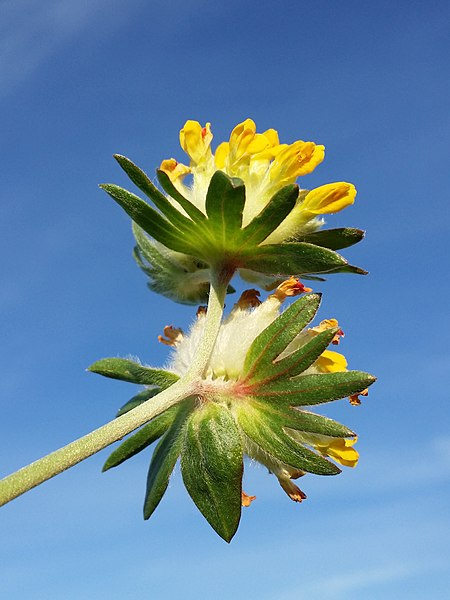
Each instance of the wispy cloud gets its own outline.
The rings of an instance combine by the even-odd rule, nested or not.
[[[42,2],[34,2],[34,0],[8,0],[1,3],[2,17],[0,23],[0,97],[9,93],[25,80],[55,52],[64,44],[92,23],[101,12],[105,10],[109,4],[107,0],[94,0],[90,2],[74,2],[70,0],[49,0]],[[114,19],[108,10],[108,22],[111,23]]]

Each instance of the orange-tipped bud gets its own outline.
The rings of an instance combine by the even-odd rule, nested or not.
[[[235,307],[242,309],[254,308],[260,305],[261,301],[259,300],[260,292],[255,289],[250,289],[244,291],[241,295],[238,301],[235,305]]]
[[[242,490],[241,497],[241,505],[244,507],[249,507],[251,504],[256,498],[256,496],[252,496],[248,495],[243,491]]]
[[[298,278],[290,277],[290,278],[282,282],[276,289],[274,293],[269,296],[270,298],[274,298],[282,302],[288,297],[296,296],[307,292],[311,292],[312,289],[303,285]]]
[[[183,332],[180,328],[176,328],[172,326],[165,326],[163,332],[163,336],[159,335],[157,340],[167,346],[175,346],[183,337]]]

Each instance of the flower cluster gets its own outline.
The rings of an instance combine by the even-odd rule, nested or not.
[[[148,276],[150,289],[179,302],[198,304],[206,301],[212,270],[223,269],[231,273],[238,271],[243,279],[271,291],[285,277],[293,275],[305,277],[344,272],[365,273],[362,269],[351,265],[336,251],[356,243],[362,239],[364,232],[356,228],[323,229],[323,215],[340,211],[354,202],[357,191],[352,184],[344,182],[329,183],[311,190],[300,188],[296,183],[296,179],[312,172],[324,160],[324,146],[299,140],[291,144],[280,143],[277,132],[272,129],[257,134],[254,121],[247,119],[233,129],[228,142],[220,143],[214,154],[210,146],[213,138],[210,123],[203,127],[196,121],[188,120],[180,131],[180,144],[189,157],[189,165],[177,162],[174,158],[163,160],[157,173],[164,194],[156,188],[149,177],[128,159],[120,155],[114,156],[130,178],[156,206],[160,214],[138,197],[117,185],[108,184],[101,186],[133,219],[136,242],[135,257],[139,265]]]
[[[213,154],[211,147],[213,136],[209,122],[203,128],[198,121],[188,120],[180,132],[180,145],[190,158],[189,167],[171,158],[162,162],[160,169],[166,173],[180,192],[205,213],[205,201],[210,181],[215,172],[219,170],[244,182],[246,190],[246,201],[243,213],[243,226],[247,224],[263,210],[275,193],[286,186],[295,183],[298,177],[311,173],[324,159],[325,146],[299,140],[291,144],[280,144],[277,130],[271,129],[257,134],[254,120],[247,119],[235,127],[231,133],[229,141],[221,143]],[[337,212],[354,203],[356,192],[354,185],[342,181],[324,185],[310,191],[299,190],[297,201],[293,209],[283,222],[264,240],[265,244],[295,239],[305,232],[316,230],[325,222],[318,216]],[[192,174],[192,184],[185,184],[186,176]]]
[[[236,531],[241,516],[241,506],[247,506],[256,498],[242,491],[243,458],[247,456],[267,467],[277,478],[282,488],[293,501],[300,502],[307,496],[293,481],[308,472],[323,475],[335,475],[341,471],[335,464],[354,467],[359,459],[354,446],[357,434],[337,422],[306,410],[312,406],[349,396],[352,400],[365,393],[375,378],[365,373],[347,370],[347,363],[343,355],[327,349],[328,344],[337,344],[343,333],[335,319],[328,319],[313,327],[307,327],[318,310],[321,295],[308,292],[281,313],[281,308],[286,299],[311,291],[292,276],[280,285],[263,303],[259,299],[259,291],[252,289],[244,293],[221,324],[215,345],[203,376],[197,380],[188,398],[155,418],[119,446],[107,460],[104,470],[115,467],[159,439],[150,465],[144,509],[144,518],[149,518],[163,497],[176,462],[180,457],[183,480],[190,495],[202,513],[219,535],[229,541]],[[90,370],[107,376],[152,385],[121,408],[120,415],[152,397],[160,389],[171,385],[186,375],[202,343],[208,313],[202,306],[188,334],[173,326],[166,326],[160,341],[172,348],[172,357],[166,370],[157,370],[123,359],[105,359],[91,366]]]

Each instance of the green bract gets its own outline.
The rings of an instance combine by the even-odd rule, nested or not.
[[[246,190],[242,180],[217,171],[212,175],[206,194],[205,213],[179,192],[164,171],[157,171],[159,182],[166,194],[157,189],[145,173],[126,157],[115,154],[116,159],[133,182],[152,202],[158,211],[136,195],[116,185],[106,184],[101,186],[127,213],[138,227],[134,227],[136,242],[135,257],[139,265],[149,277],[151,289],[180,302],[196,304],[206,300],[211,279],[211,269],[228,273],[240,270],[243,277],[270,289],[277,280],[293,275],[310,277],[319,274],[347,272],[365,274],[364,270],[351,265],[335,250],[347,247],[361,240],[364,233],[357,229],[337,229],[302,233],[297,240],[274,244],[264,242],[293,210],[299,200],[299,187],[295,184],[289,184],[277,191],[260,212],[244,227],[242,218],[246,200]]]

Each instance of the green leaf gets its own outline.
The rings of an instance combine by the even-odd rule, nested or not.
[[[161,388],[157,387],[153,387],[144,390],[139,393],[131,398],[128,402],[121,407],[116,415],[117,418],[128,412],[137,406],[148,400],[160,392]]]
[[[152,514],[161,500],[167,488],[170,477],[180,454],[182,448],[187,417],[193,406],[192,398],[181,405],[173,422],[160,441],[154,451],[149,469],[147,480],[147,485],[144,506],[144,519],[148,519]]]
[[[206,222],[206,215],[187,199],[176,189],[169,177],[163,170],[157,170],[156,173],[161,186],[168,195],[178,202],[178,203],[193,220],[198,223]]]
[[[305,375],[290,379],[271,382],[251,392],[259,399],[281,406],[309,406],[328,402],[359,393],[372,384],[377,379],[370,374],[358,371],[348,371],[332,373]]]
[[[258,402],[253,399],[251,401],[252,405],[256,407],[265,414],[269,414],[278,424],[280,428],[289,428],[301,432],[313,433],[333,437],[345,438],[348,437],[354,437],[356,434],[345,426],[329,418],[299,409]]]
[[[328,248],[334,250],[339,250],[354,245],[363,239],[365,235],[365,231],[354,228],[337,228],[339,229],[320,230],[320,231],[303,234],[299,237],[299,241],[305,242]]]
[[[364,272],[360,269],[350,266],[344,258],[332,250],[304,242],[293,243],[286,243],[260,246],[250,254],[244,255],[241,267],[273,275],[278,277],[307,274],[335,272]]]
[[[179,379],[177,375],[168,371],[146,367],[128,359],[114,358],[106,358],[95,362],[87,369],[90,371],[106,377],[143,385],[154,385],[158,386],[163,390],[169,387]]]
[[[216,171],[212,177],[209,186],[206,197],[206,210],[209,221],[210,229],[214,235],[215,239],[220,243],[223,248],[228,250],[239,241],[241,235],[242,215],[245,203],[245,187],[243,182],[239,179],[230,177],[220,171]]]
[[[113,451],[104,464],[102,471],[106,471],[117,466],[146,448],[163,435],[172,424],[179,409],[179,405],[168,409],[138,430],[137,432],[128,438]]]
[[[327,330],[315,335],[298,349],[280,360],[273,362],[271,366],[266,369],[264,379],[264,384],[271,380],[285,378],[291,378],[300,374],[313,364],[322,353],[328,346],[340,328],[336,327]]]
[[[124,156],[115,153],[114,157],[122,168],[137,187],[146,194],[146,196],[152,200],[155,205],[171,222],[176,227],[182,231],[189,233],[193,232],[193,221],[187,218],[176,209],[169,201],[153,184],[146,174],[130,160]]]
[[[245,245],[258,245],[263,241],[278,227],[291,211],[294,207],[299,193],[299,187],[295,184],[285,186],[274,195],[263,209],[243,230]]]
[[[243,371],[244,379],[253,380],[264,377],[267,369],[271,367],[273,362],[314,317],[319,307],[321,298],[320,294],[307,294],[296,301],[255,338],[246,355]]]
[[[192,413],[187,425],[185,443],[181,458],[181,467],[183,479],[187,490],[197,507],[213,528],[228,543],[235,534],[240,520],[243,464],[242,442],[234,418],[226,407],[210,403]]]
[[[247,403],[238,408],[238,421],[245,434],[262,450],[283,463],[300,470],[321,475],[333,475],[342,471],[336,466],[295,441],[284,431],[282,423],[277,416],[267,411],[262,411],[252,407]]]
[[[151,207],[143,200],[125,189],[113,184],[103,184],[99,187],[107,192],[140,227],[157,240],[169,248],[176,251],[191,254],[194,252],[193,248],[185,241],[182,232],[173,225]]]

